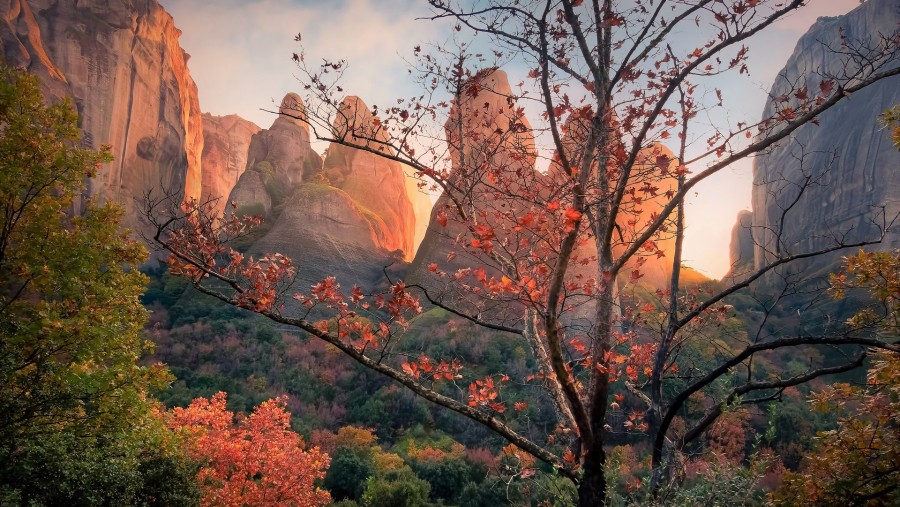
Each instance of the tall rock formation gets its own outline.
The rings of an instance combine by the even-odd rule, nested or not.
[[[446,183],[454,188],[454,196],[461,197],[466,210],[477,218],[479,227],[485,227],[499,235],[493,241],[498,245],[503,244],[519,216],[525,215],[535,200],[516,196],[524,189],[546,188],[543,175],[534,169],[536,154],[534,137],[530,124],[516,105],[506,72],[490,67],[470,77],[464,87],[460,102],[452,104],[445,130],[452,168]],[[453,201],[447,193],[443,193],[433,207],[426,233],[407,274],[407,280],[428,289],[429,296],[463,312],[480,315],[491,322],[512,324],[523,317],[521,307],[499,298],[485,296],[478,291],[480,283],[462,274],[483,266],[486,278],[501,279],[503,274],[490,258],[471,243],[474,237],[467,224],[461,223]],[[509,245],[516,257],[524,261],[529,249],[525,234],[522,238],[524,246],[517,239]],[[466,289],[463,284],[475,285],[476,290]]]
[[[557,209],[560,217],[565,209],[565,190],[570,184],[557,161],[552,162],[546,175],[535,170],[535,145],[531,127],[516,105],[505,72],[488,69],[472,77],[462,95],[461,103],[453,105],[445,130],[451,153],[452,170],[448,182],[481,226],[487,224],[497,235],[494,244],[503,245],[503,255],[514,255],[518,266],[528,266],[533,255],[540,257],[543,264],[553,265],[552,251],[541,253],[540,227],[519,226],[523,217],[545,214],[547,209]],[[482,318],[508,322],[523,317],[520,309],[494,297],[486,297],[477,290],[466,290],[461,284],[480,285],[464,277],[467,269],[484,268],[486,277],[502,278],[499,267],[473,247],[471,241],[478,238],[465,225],[454,220],[458,215],[449,196],[443,193],[434,206],[427,232],[407,275],[408,280],[428,289],[431,296],[462,311],[481,314]],[[670,168],[675,164],[672,153],[662,146],[654,146],[642,152],[635,171],[644,179],[632,181],[636,195],[643,197],[624,204],[620,232],[626,241],[639,234],[663,207],[664,202],[658,202],[668,191],[677,189],[677,180]],[[573,288],[567,296],[567,306],[572,309],[566,317],[567,326],[589,328],[593,317],[593,300],[585,288],[597,279],[597,250],[593,239],[586,237],[577,246],[566,276],[566,286]],[[652,254],[642,251],[646,256],[640,268],[642,286],[664,287],[671,274],[671,255],[658,260],[655,247]],[[583,145],[584,131],[570,121],[564,129],[563,144],[571,155]],[[670,231],[657,240],[658,249],[670,254],[674,249],[674,240]],[[636,259],[626,266],[625,281],[637,267]],[[653,191],[661,197],[654,199],[643,188],[652,180]],[[551,226],[562,230],[564,222],[560,220]],[[622,253],[621,245],[616,245],[613,253]],[[657,166],[666,160],[664,169]]]
[[[900,101],[900,77],[892,77],[856,93],[819,117],[819,125],[806,125],[769,152],[755,158],[752,201],[753,217],[754,265],[758,268],[768,263],[778,254],[797,254],[836,245],[836,237],[849,241],[877,238],[879,232],[876,224],[886,215],[889,221],[900,212],[900,178],[896,175],[900,162],[900,153],[892,146],[888,133],[878,125],[877,116]],[[869,0],[842,17],[820,18],[799,41],[793,53],[772,88],[771,98],[784,94],[799,80],[811,90],[818,90],[819,80],[815,73],[838,74],[854,70],[846,66],[845,57],[826,48],[840,48],[843,36],[850,42],[861,40],[876,41],[880,34],[897,37],[900,13],[895,0]],[[847,252],[838,252],[828,256],[791,264],[789,271],[822,274],[834,268],[839,256]],[[895,229],[878,248],[900,247],[900,235]],[[769,117],[775,110],[771,99],[764,110],[764,117]],[[807,180],[811,183],[798,199],[798,190]],[[781,240],[776,241],[778,231],[782,231]]]
[[[260,131],[252,136],[246,158],[246,170],[241,174],[228,199],[249,212],[268,215],[274,206],[281,204],[296,188],[302,182],[306,181],[321,170],[322,158],[311,148],[309,126],[301,120],[304,110],[302,99],[296,93],[289,93],[282,100],[278,115],[269,129]]]
[[[247,157],[252,136],[261,130],[257,125],[236,115],[216,116],[205,113],[202,115],[203,133],[202,172],[202,200],[218,199],[215,203],[215,211],[221,215],[228,203],[228,197],[246,167]]]
[[[416,218],[407,191],[406,177],[400,164],[371,152],[332,143],[327,151],[323,171],[325,179],[331,185],[344,191],[361,208],[369,211],[381,219],[386,226],[380,246],[389,251],[400,250],[406,260],[411,260],[414,254],[414,239]],[[385,130],[374,126],[380,125],[362,100],[353,96],[343,99],[332,129],[342,137],[350,137],[349,142],[381,152],[386,152],[387,136]],[[360,137],[354,136],[351,132],[359,132],[360,128],[368,133]]]
[[[246,168],[228,199],[238,203],[238,212],[260,212],[266,215],[267,232],[249,248],[249,253],[280,252],[295,260],[299,279],[313,284],[333,274],[346,288],[355,283],[369,289],[384,283],[383,268],[392,265],[401,266],[412,254],[414,246],[415,217],[406,188],[406,178],[399,164],[363,150],[336,145],[329,146],[325,163],[311,148],[308,126],[301,120],[304,110],[299,96],[289,93],[282,102],[281,112],[294,117],[280,115],[269,129],[258,132],[251,140]],[[334,126],[335,132],[347,132],[347,125],[374,125],[378,123],[360,99],[351,97],[344,100]],[[364,143],[367,134],[352,142]],[[373,130],[373,136],[383,135]]]
[[[534,169],[535,153],[534,138],[529,122],[513,106],[511,89],[506,73],[496,69],[485,69],[471,78],[460,104],[453,104],[445,129],[451,154],[452,172],[448,183],[457,187],[457,194],[466,195],[485,212],[482,218],[499,231],[507,228],[507,224],[491,222],[504,220],[489,210],[494,206],[520,205],[509,201],[509,196],[496,197],[488,181],[489,168],[501,168],[504,174],[518,175],[523,184],[541,177]],[[430,263],[437,263],[443,271],[451,272],[459,268],[469,267],[478,262],[467,255],[465,246],[471,236],[465,225],[453,220],[456,214],[451,207],[453,202],[445,192],[439,197],[432,210],[424,238],[418,249],[408,277],[412,280],[436,292],[445,290],[446,282],[427,269]],[[452,218],[441,226],[438,215]]]
[[[89,185],[89,195],[122,202],[126,209],[125,224],[134,227],[140,223],[142,197],[150,190],[199,199],[201,192],[201,157],[203,142],[200,111],[196,87],[187,69],[188,56],[178,44],[179,32],[171,16],[154,0],[138,0],[127,2],[99,0],[1,0],[0,32],[6,63],[27,69],[41,78],[46,97],[53,100],[70,97],[79,112],[84,144],[96,148],[103,144],[111,145],[114,158]]]
[[[736,278],[740,279],[741,275],[745,274],[754,267],[754,247],[752,231],[752,227],[753,213],[748,210],[743,210],[738,213],[736,222],[732,230],[731,237],[729,255],[730,268],[727,274],[723,278],[723,280],[730,280]]]

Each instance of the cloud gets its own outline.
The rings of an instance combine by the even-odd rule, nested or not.
[[[300,90],[291,56],[301,48],[293,39],[298,33],[302,34],[307,57],[311,59],[347,59],[349,64],[345,77],[345,89],[360,96],[369,104],[382,103],[407,94],[406,65],[398,54],[409,55],[415,42],[429,38],[434,30],[433,22],[415,20],[416,16],[427,14],[418,2],[410,0],[392,3],[389,10],[378,0],[343,0],[331,2],[303,2],[295,0],[224,0],[211,5],[207,0],[161,0],[182,32],[181,45],[192,56],[188,66],[199,88],[201,109],[214,114],[238,114],[266,128],[274,121],[274,116],[259,109],[271,109],[287,92]]]

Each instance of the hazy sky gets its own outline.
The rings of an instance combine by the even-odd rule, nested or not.
[[[293,38],[300,32],[308,58],[348,59],[344,88],[351,94],[358,95],[370,105],[387,103],[418,91],[409,84],[404,59],[418,43],[445,39],[447,24],[415,19],[429,14],[423,0],[160,0],[183,32],[180,45],[190,54],[189,69],[199,89],[201,110],[218,115],[237,114],[267,129],[275,116],[260,109],[271,109],[287,92],[299,90],[290,56],[299,49]],[[749,209],[753,174],[749,160],[698,185],[688,201],[685,263],[715,278],[727,272],[730,235],[738,210]],[[750,41],[750,77],[725,81],[723,88],[731,124],[746,118],[755,122],[761,115],[767,90],[793,50],[797,40],[819,16],[844,14],[859,4],[858,0],[809,0],[809,5]],[[517,68],[506,68],[513,84],[525,78]]]

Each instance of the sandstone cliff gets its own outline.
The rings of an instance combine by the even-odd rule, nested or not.
[[[753,215],[754,264],[757,268],[769,262],[778,254],[797,254],[835,245],[838,238],[847,241],[876,238],[879,234],[877,225],[885,215],[889,220],[900,212],[900,180],[897,176],[900,154],[891,144],[888,133],[878,125],[877,116],[900,100],[900,78],[894,77],[858,92],[821,116],[818,125],[807,125],[769,152],[759,156],[754,164]],[[785,67],[772,87],[771,97],[781,95],[800,77],[816,71],[839,74],[847,70],[844,57],[827,49],[823,44],[839,49],[842,35],[849,41],[876,39],[879,34],[897,34],[900,12],[894,0],[869,0],[844,16],[833,18],[820,18],[800,40]],[[792,264],[789,270],[823,273],[834,268],[839,256],[847,252],[839,252],[826,257]],[[900,247],[900,236],[895,230],[879,248]],[[820,79],[808,76],[805,83],[810,90],[817,89]],[[764,117],[771,115],[775,108],[770,100],[764,112]],[[806,180],[811,183],[798,199],[799,190]],[[779,242],[776,238],[779,230],[783,230]],[[745,249],[743,244],[731,250]]]
[[[280,204],[293,193],[297,186],[321,170],[322,158],[311,148],[309,126],[298,118],[302,117],[303,107],[301,98],[296,93],[289,93],[282,100],[278,115],[269,129],[259,131],[252,136],[246,156],[246,170],[241,174],[228,199],[249,212],[267,215],[271,212],[272,207]]]
[[[95,147],[108,143],[115,158],[89,186],[89,194],[121,202],[126,208],[125,224],[134,227],[140,224],[140,199],[150,190],[199,199],[201,192],[201,157],[203,141],[197,90],[187,68],[188,57],[177,43],[180,33],[169,14],[154,0],[140,0],[132,2],[110,2],[103,0],[1,0],[0,31],[6,62],[23,67],[41,78],[46,95],[51,99],[71,98],[80,115],[85,145]]]
[[[216,116],[205,113],[202,115],[203,131],[202,174],[202,200],[218,199],[215,203],[215,209],[220,216],[228,203],[227,199],[245,169],[251,139],[260,129],[257,125],[236,115]]]
[[[385,226],[379,246],[389,251],[400,250],[404,259],[411,260],[414,254],[414,241],[416,217],[407,192],[406,177],[399,163],[367,151],[332,143],[327,151],[323,171],[325,179],[332,186],[342,190],[361,208],[369,211],[382,220]],[[367,127],[379,124],[364,102],[357,97],[348,97],[343,100],[333,126],[333,131],[342,137],[348,137],[350,142],[381,152],[387,149],[381,144],[388,140],[384,129]],[[350,132],[359,132],[360,125],[372,133],[357,138]]]
[[[388,265],[403,266],[404,259],[412,256],[414,246],[415,218],[407,190],[406,178],[400,165],[363,150],[336,145],[329,146],[325,163],[311,148],[308,127],[302,120],[281,115],[277,118],[270,129],[258,132],[251,140],[246,168],[228,199],[236,202],[240,213],[261,213],[266,216],[266,232],[249,249],[249,253],[280,252],[295,260],[300,281],[314,283],[333,274],[345,288],[355,284],[371,289],[384,283],[383,269]],[[374,118],[361,100],[351,97],[344,101],[334,126],[335,131],[347,133],[347,125],[374,125]],[[282,112],[301,118],[305,111],[298,95],[288,94],[282,103]],[[365,139],[356,139],[352,142],[364,143]]]

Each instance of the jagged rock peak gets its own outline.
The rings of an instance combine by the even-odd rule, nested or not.
[[[309,127],[305,120],[306,116],[306,109],[302,99],[297,93],[291,92],[285,95],[280,104],[279,109],[279,115],[276,121],[281,118],[288,120],[302,127],[308,131]]]
[[[494,158],[499,167],[514,149],[516,153],[516,163],[512,164],[510,170],[533,165],[536,155],[534,138],[531,126],[521,108],[517,106],[516,97],[512,92],[507,75],[504,71],[492,67],[476,72],[463,86],[461,103],[453,103],[448,120],[445,125],[445,131],[453,157],[454,169],[458,170],[460,156],[458,149],[461,144],[465,156],[482,152],[490,145],[501,147],[500,152]]]
[[[356,96],[347,96],[341,102],[336,113],[332,126],[332,133],[336,139],[345,139],[349,142],[382,152],[387,153],[391,150],[384,144],[389,138],[380,121],[373,113],[362,99]]]

